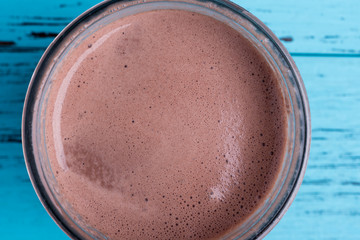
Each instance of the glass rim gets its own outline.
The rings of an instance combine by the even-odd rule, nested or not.
[[[28,174],[37,195],[43,206],[54,221],[67,235],[73,239],[79,239],[78,230],[64,223],[64,217],[54,204],[46,190],[36,165],[33,146],[33,135],[32,130],[34,106],[41,81],[44,67],[46,70],[46,63],[51,59],[53,50],[62,43],[65,37],[72,33],[72,30],[79,26],[94,13],[100,12],[115,3],[124,2],[134,2],[131,0],[105,0],[88,9],[73,20],[62,30],[46,49],[39,61],[34,71],[29,84],[24,103],[22,118],[22,127],[21,131],[22,137],[22,145],[25,162]],[[304,140],[303,155],[301,164],[293,186],[279,210],[262,230],[254,237],[260,239],[264,238],[276,225],[284,215],[294,200],[303,180],[309,156],[311,137],[311,120],[309,103],[304,84],[299,71],[294,61],[289,53],[282,43],[268,27],[256,17],[246,10],[234,3],[227,0],[194,0],[196,1],[213,3],[221,7],[223,7],[244,18],[263,32],[265,36],[271,40],[277,50],[278,49],[282,59],[287,63],[294,77],[296,86],[298,87],[301,103],[299,104],[303,107],[304,123]],[[175,1],[171,0],[160,1],[161,2],[182,2],[187,3],[186,0]],[[144,0],[134,5],[147,2]]]

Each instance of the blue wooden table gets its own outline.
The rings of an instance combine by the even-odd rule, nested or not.
[[[304,0],[300,1],[284,0],[261,0],[235,1],[250,11],[268,25],[283,42],[291,53],[301,72],[307,89],[311,107],[313,132],[310,159],[304,181],[294,202],[284,217],[266,239],[360,239],[360,47],[360,0]],[[20,132],[23,101],[32,72],[46,47],[61,29],[75,17],[99,1],[93,0],[47,0],[17,0],[7,1],[3,0],[0,9],[0,239],[68,239],[47,214],[38,200],[29,180],[25,167],[22,153]]]

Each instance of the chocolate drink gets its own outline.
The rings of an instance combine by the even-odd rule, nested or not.
[[[178,10],[156,10],[127,17],[118,20],[93,33],[69,53],[53,76],[46,113],[46,141],[50,163],[64,201],[70,204],[83,221],[111,239],[216,239],[239,227],[253,213],[258,209],[271,191],[280,170],[285,152],[287,124],[286,105],[280,86],[279,77],[264,57],[251,42],[230,26],[213,18],[193,12]]]

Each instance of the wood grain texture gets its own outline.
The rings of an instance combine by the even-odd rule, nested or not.
[[[289,1],[281,0],[276,1],[254,0],[251,1],[236,1],[268,25],[281,40],[292,54],[302,74],[308,93],[311,107],[313,132],[310,159],[304,181],[294,202],[284,217],[266,239],[360,239],[358,232],[360,227],[360,79],[360,3],[356,0]],[[0,9],[0,203],[0,229],[1,239],[67,239],[66,235],[60,230],[47,214],[38,200],[27,175],[22,154],[20,130],[23,101],[31,75],[44,50],[61,29],[82,12],[98,2],[94,0],[82,1],[60,0],[49,1],[39,0],[15,0],[4,3]]]
[[[268,235],[267,239],[359,239],[360,219],[360,149],[359,145],[360,139],[360,114],[359,110],[360,104],[360,85],[358,81],[360,58],[325,58],[295,57],[296,62],[303,76],[309,97],[312,116],[312,143],[309,163],[303,184],[294,202],[278,226]]]
[[[304,0],[300,1],[294,0],[281,0],[275,1],[253,0],[251,1],[236,1],[264,22],[281,39],[286,37],[292,41],[286,41],[285,45],[291,53],[297,53],[350,54],[360,54],[360,33],[359,16],[360,6],[358,0],[316,0],[318,1]]]

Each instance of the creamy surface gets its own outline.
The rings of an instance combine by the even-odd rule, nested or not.
[[[46,140],[51,166],[63,197],[86,223],[112,239],[208,239],[220,237],[242,224],[250,215],[256,211],[271,190],[281,167],[286,141],[287,121],[285,104],[278,77],[264,58],[248,40],[229,26],[215,19],[195,13],[177,10],[160,10],[135,15],[118,20],[101,29],[86,39],[64,59],[60,70],[55,73],[46,112]]]

